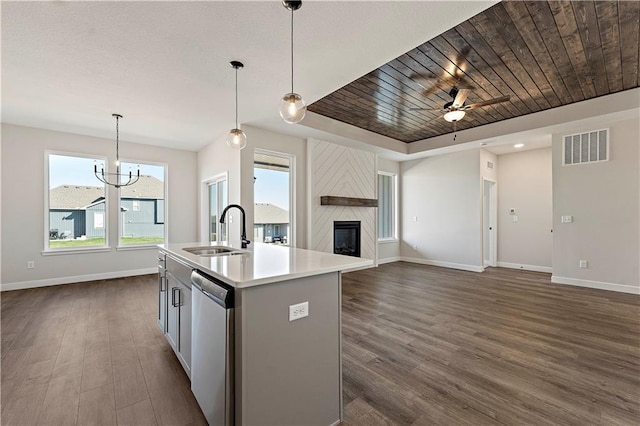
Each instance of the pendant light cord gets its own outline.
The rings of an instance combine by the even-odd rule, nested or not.
[[[294,14],[294,10],[295,9],[291,8],[291,93],[294,93]]]
[[[238,129],[238,67],[235,67],[235,124],[236,124],[235,128]]]
[[[119,118],[120,117],[116,116],[116,162],[117,172],[119,172]]]

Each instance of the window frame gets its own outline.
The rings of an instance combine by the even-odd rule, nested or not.
[[[117,188],[117,221],[118,225],[117,234],[117,243],[116,250],[121,251],[143,249],[156,248],[158,244],[163,244],[165,245],[169,243],[168,236],[168,179],[168,163],[156,162],[144,160],[128,159],[120,159],[120,164],[127,163],[163,167],[164,173],[163,172],[164,210],[164,221],[161,223],[163,227],[163,242],[157,243],[121,244],[122,237],[121,233],[123,229],[122,215],[120,213],[120,209],[122,197],[122,188]],[[156,219],[156,214],[154,211],[154,223]],[[157,207],[157,199],[155,204]]]
[[[392,230],[391,237],[380,237],[379,234],[380,227],[379,220],[379,212],[377,212],[376,231],[376,235],[378,243],[394,243],[398,242],[398,182],[397,173],[378,170],[376,177],[377,199],[380,200],[379,176],[382,175],[391,177],[391,197],[392,203],[391,212],[392,216],[391,223]]]
[[[104,235],[105,244],[101,245],[83,247],[65,248],[50,248],[50,229],[51,225],[50,210],[50,159],[51,155],[81,158],[93,160],[98,162],[102,161],[105,166],[105,172],[108,172],[108,157],[83,153],[52,150],[44,150],[44,207],[43,211],[44,215],[43,244],[44,245],[42,255],[55,255],[81,253],[100,252],[105,252],[111,250],[109,243],[109,218],[108,214],[110,203],[110,192],[107,185],[104,186],[105,203],[104,218]]]

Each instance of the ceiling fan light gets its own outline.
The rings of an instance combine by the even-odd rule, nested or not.
[[[284,121],[290,124],[295,124],[300,122],[305,117],[306,111],[306,104],[300,95],[295,93],[289,93],[284,95],[281,101],[280,110],[279,109],[280,115]]]
[[[465,111],[459,110],[454,110],[448,112],[444,114],[444,119],[449,122],[455,122],[460,120],[466,115]]]
[[[229,147],[240,150],[246,147],[247,141],[246,134],[242,130],[238,128],[234,128],[227,134],[226,141]]]

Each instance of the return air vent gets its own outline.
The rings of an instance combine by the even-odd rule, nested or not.
[[[609,150],[608,129],[604,129],[583,133],[564,136],[563,159],[563,165],[570,165],[605,161],[609,161]]]

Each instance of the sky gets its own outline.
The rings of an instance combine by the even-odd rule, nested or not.
[[[254,177],[256,178],[254,182],[254,197],[255,203],[269,203],[289,211],[289,173],[280,171],[269,170],[260,168],[254,168]]]
[[[94,175],[94,159],[89,158],[75,157],[60,155],[49,155],[49,162],[50,189],[62,185],[97,186],[105,186]],[[164,182],[164,171],[162,166],[140,164],[140,171],[141,175],[151,175]],[[122,162],[121,171],[127,173],[131,166],[133,174],[137,174],[137,163],[128,163]],[[97,164],[99,173],[103,162],[99,160]],[[110,168],[110,172],[115,172],[115,163]]]

